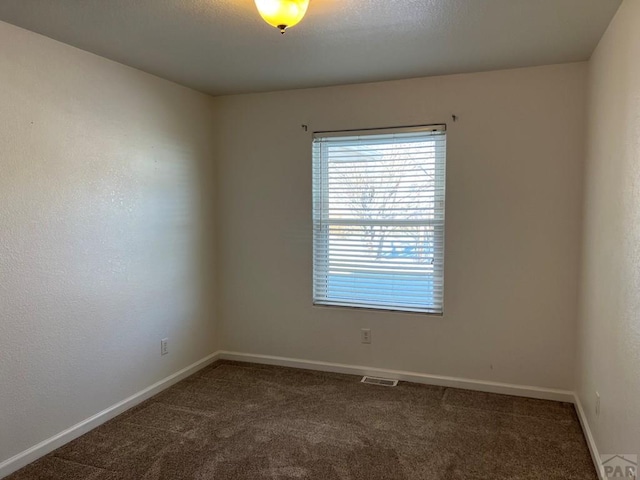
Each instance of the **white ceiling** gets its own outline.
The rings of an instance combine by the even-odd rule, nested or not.
[[[385,80],[588,60],[622,0],[311,0],[307,17],[283,36],[261,20],[252,0],[0,0],[0,19],[123,63],[211,94],[250,92]]]

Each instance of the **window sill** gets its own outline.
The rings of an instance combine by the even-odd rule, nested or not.
[[[409,315],[435,317],[444,317],[444,312],[431,312],[417,311],[388,308],[381,308],[362,306],[343,305],[335,304],[315,303],[311,304],[313,308],[324,309],[335,309],[346,310],[363,311],[380,313]]]

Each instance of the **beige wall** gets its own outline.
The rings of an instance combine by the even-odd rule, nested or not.
[[[213,180],[212,103],[210,97],[0,22],[0,286],[0,462],[93,415],[215,351],[212,281],[213,209],[209,204]],[[160,339],[170,337],[170,355],[160,357]]]
[[[640,454],[640,0],[626,0],[600,43],[589,65],[589,123],[585,195],[584,246],[578,364],[578,390],[600,453],[619,453]],[[595,415],[595,391],[601,394],[601,414]]]
[[[225,97],[215,100],[220,121],[218,151],[219,310],[224,346],[227,350],[385,368],[542,387],[573,389],[579,260],[586,64],[575,64],[361,85]],[[435,123],[448,122],[448,154],[445,317],[332,308],[312,307],[311,131]],[[372,328],[373,345],[361,345],[359,332],[362,327]],[[453,124],[451,114],[459,115],[459,122]],[[309,124],[309,132],[302,131],[301,124]]]

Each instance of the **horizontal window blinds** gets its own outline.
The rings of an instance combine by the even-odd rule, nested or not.
[[[313,181],[314,271],[313,275],[314,303],[318,304],[432,313],[443,313],[446,131],[444,125],[412,128],[314,134],[313,147]]]

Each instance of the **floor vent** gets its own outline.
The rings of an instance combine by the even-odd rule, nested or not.
[[[393,387],[397,386],[398,382],[397,380],[394,380],[374,377],[364,376],[361,381],[363,383],[377,385],[382,386]]]

